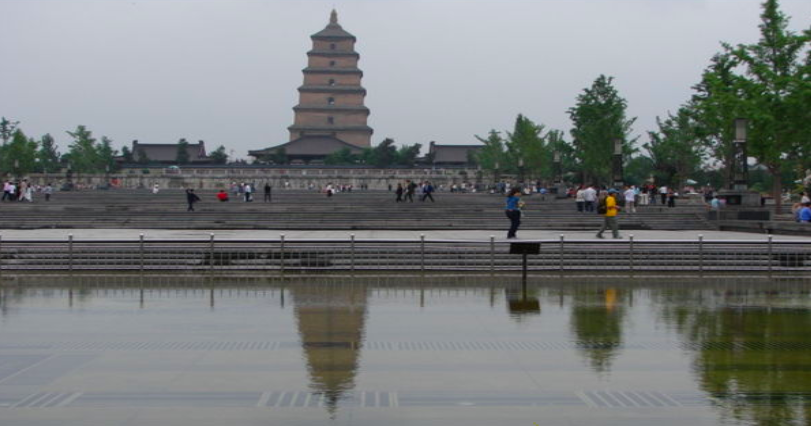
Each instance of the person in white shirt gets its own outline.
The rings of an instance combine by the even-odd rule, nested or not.
[[[595,202],[597,198],[597,192],[591,185],[584,190],[585,210],[587,212],[595,212]]]
[[[635,202],[636,192],[633,186],[629,186],[631,187],[627,187],[624,193],[625,203],[626,205],[625,209],[630,213],[636,213]]]
[[[663,205],[665,205],[667,201],[668,190],[668,186],[664,185],[659,188],[659,192],[662,206]]]
[[[584,212],[585,200],[584,196],[585,190],[582,186],[577,190],[575,198],[577,210],[580,214]]]

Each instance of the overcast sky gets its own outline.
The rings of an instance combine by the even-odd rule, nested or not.
[[[574,105],[576,96],[601,73],[615,77],[615,85],[629,103],[628,115],[639,117],[633,131],[639,135],[654,127],[655,117],[677,109],[689,96],[711,56],[720,50],[719,42],[748,43],[758,40],[760,0],[204,0],[0,0],[0,115],[18,120],[28,135],[53,134],[64,153],[70,140],[64,132],[81,124],[114,140],[117,149],[135,139],[145,143],[173,143],[183,136],[191,141],[204,140],[210,149],[222,144],[237,157],[246,157],[247,151],[285,143],[307,60],[305,52],[311,48],[309,36],[326,26],[333,5],[344,28],[358,38],[356,49],[360,54],[374,144],[389,136],[401,144],[424,143],[466,144],[492,129],[509,130],[519,112],[551,128],[570,131],[567,109]],[[783,10],[792,17],[791,28],[798,30],[811,25],[811,0],[781,0]]]

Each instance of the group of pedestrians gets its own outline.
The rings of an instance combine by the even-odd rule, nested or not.
[[[578,211],[595,211],[604,217],[604,222],[595,237],[602,239],[604,231],[611,230],[613,238],[620,239],[619,228],[617,220],[617,215],[621,209],[617,199],[619,192],[614,187],[599,193],[592,186],[580,188],[576,196]],[[510,222],[510,227],[507,234],[508,239],[517,239],[517,231],[521,224],[522,210],[525,204],[521,199],[522,191],[518,186],[509,190],[506,198],[505,213]],[[629,188],[622,194],[626,197],[626,206],[635,211],[634,197],[635,193]],[[632,200],[629,205],[628,198]]]
[[[242,195],[244,202],[253,202],[254,185],[247,183],[243,183],[239,185],[232,183],[231,186],[231,190],[237,199],[240,195]],[[188,188],[185,190],[187,205],[187,211],[194,211],[194,204],[201,201],[200,197],[195,193],[193,188]],[[228,192],[222,188],[214,195],[219,202],[229,202],[230,198]],[[268,203],[272,201],[272,187],[269,182],[264,185],[264,202]]]
[[[45,201],[49,201],[53,192],[53,186],[49,183],[43,187],[32,185],[26,180],[19,181],[21,182],[7,181],[3,182],[3,194],[0,201],[7,202],[17,201],[22,202],[33,202],[34,193],[37,192],[44,194]]]
[[[415,193],[419,189],[422,195],[420,201],[424,202],[429,198],[431,202],[435,202],[433,195],[435,188],[431,182],[427,181],[418,184],[410,180],[406,180],[405,184],[398,182],[395,192],[396,197],[395,202],[413,202]]]

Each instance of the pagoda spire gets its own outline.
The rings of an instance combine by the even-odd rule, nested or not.
[[[331,12],[330,19],[330,24],[337,24],[338,22],[337,11],[333,8]]]

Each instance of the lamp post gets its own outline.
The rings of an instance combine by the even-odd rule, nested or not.
[[[500,181],[500,164],[497,160],[495,163],[494,174],[494,184],[497,188]]]
[[[553,161],[554,183],[558,184],[562,182],[561,154],[556,150],[553,155]]]
[[[479,191],[481,190],[482,178],[482,169],[481,164],[477,165],[476,178],[476,190]]]
[[[612,183],[613,187],[620,189],[624,186],[623,165],[623,145],[621,139],[615,139],[614,142],[612,170]]]
[[[14,161],[14,175],[17,180],[19,177],[19,161],[20,160],[16,159]]]
[[[746,144],[748,120],[743,118],[736,118],[734,122],[733,158],[733,160],[730,165],[731,169],[730,177],[731,175],[730,189],[738,191],[744,191],[748,190],[748,170]]]
[[[519,158],[518,160],[519,176],[519,187],[523,188],[524,182],[524,162],[523,158]]]
[[[73,188],[72,175],[72,166],[70,162],[67,163],[66,180],[66,184],[67,190],[72,190]]]

